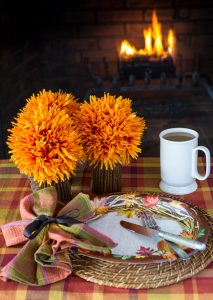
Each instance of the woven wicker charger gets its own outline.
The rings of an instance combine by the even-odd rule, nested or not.
[[[71,252],[71,259],[73,267],[73,273],[78,276],[88,281],[100,284],[101,285],[106,285],[119,288],[132,288],[136,289],[145,288],[155,288],[176,283],[193,276],[205,268],[213,259],[213,219],[203,210],[187,202],[187,204],[197,210],[207,222],[209,227],[209,236],[206,249],[205,251],[198,251],[187,260],[178,260],[170,262],[154,263],[142,265],[143,264],[118,263],[114,263],[107,261],[91,258]],[[169,195],[169,197],[181,201],[179,198]]]

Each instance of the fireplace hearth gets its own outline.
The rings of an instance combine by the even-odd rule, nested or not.
[[[87,76],[82,79],[78,84],[78,89],[85,90],[85,86],[89,86],[83,97],[85,99],[89,99],[89,95],[97,93],[100,94],[106,92],[113,92],[117,93],[130,92],[159,91],[166,90],[189,89],[194,89],[202,87],[206,90],[212,100],[213,100],[211,89],[211,81],[208,75],[197,72],[197,60],[195,59],[194,71],[185,73],[177,72],[171,57],[169,56],[164,59],[169,61],[160,64],[159,59],[154,63],[150,63],[150,61],[143,62],[141,58],[136,58],[136,57],[128,59],[125,66],[118,63],[117,75],[110,75],[109,70],[108,63],[105,57],[102,59],[103,67],[106,73],[102,76],[96,76],[88,59],[85,60],[85,69],[87,72]],[[136,65],[132,65],[132,59],[136,60]],[[178,64],[181,64],[180,60]]]

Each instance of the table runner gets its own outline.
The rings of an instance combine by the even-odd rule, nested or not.
[[[10,281],[7,283],[0,281],[0,299],[9,300],[17,299],[20,300],[44,300],[48,299],[67,300],[75,299],[80,300],[97,300],[101,299],[114,300],[122,297],[122,300],[158,299],[159,300],[176,299],[180,300],[185,299],[206,299],[210,300],[213,296],[213,262],[206,269],[199,273],[194,277],[173,285],[161,288],[137,290],[110,288],[112,287],[102,286],[91,283],[72,275],[68,279],[43,287],[31,287]],[[0,162],[0,225],[19,219],[19,200],[31,192],[29,180],[23,175],[19,174],[18,170],[9,160],[4,160]],[[132,161],[130,166],[123,167],[122,172],[122,191],[143,191],[160,192],[158,185],[160,180],[159,158],[149,157]],[[213,168],[210,176],[207,180],[198,182],[198,190],[192,194],[181,197],[206,210],[209,214],[213,216]],[[72,190],[75,192],[89,192],[91,189],[91,168],[87,166],[78,170],[76,175],[72,180]],[[14,247],[6,248],[1,235],[0,236],[0,266],[4,265],[18,252],[18,247]],[[201,157],[199,160],[199,169],[204,173],[204,161]]]

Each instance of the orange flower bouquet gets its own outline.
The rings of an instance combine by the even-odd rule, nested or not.
[[[145,128],[145,120],[132,112],[130,99],[122,98],[122,96],[117,97],[109,94],[104,94],[104,96],[99,98],[95,96],[90,96],[90,102],[84,102],[80,108],[79,132],[81,143],[83,147],[85,156],[89,160],[91,165],[94,166],[93,179],[93,191],[98,194],[113,192],[117,192],[121,190],[120,167],[122,165],[130,163],[130,158],[137,158],[139,153],[141,152],[140,144]]]
[[[82,147],[79,142],[79,136],[76,130],[75,117],[79,109],[79,105],[72,95],[60,92],[55,93],[50,91],[43,91],[36,95],[32,95],[25,106],[16,118],[8,138],[8,145],[10,149],[11,156],[11,160],[15,163],[19,170],[28,176],[33,178],[37,185],[42,188],[49,185],[55,185],[57,189],[61,191],[61,197],[58,197],[64,202],[69,201],[71,191],[68,183],[69,178],[73,175],[76,167],[76,163],[82,154]]]

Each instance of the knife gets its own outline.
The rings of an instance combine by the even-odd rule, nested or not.
[[[125,221],[121,220],[123,221],[120,221],[120,225],[125,228],[136,233],[137,233],[150,237],[156,237],[154,236],[160,237],[166,240],[176,243],[181,244],[187,247],[194,249],[200,250],[204,250],[206,249],[206,245],[203,243],[199,241],[194,240],[187,238],[182,237],[178,235],[172,234],[164,231],[158,230],[153,229],[136,224]]]

